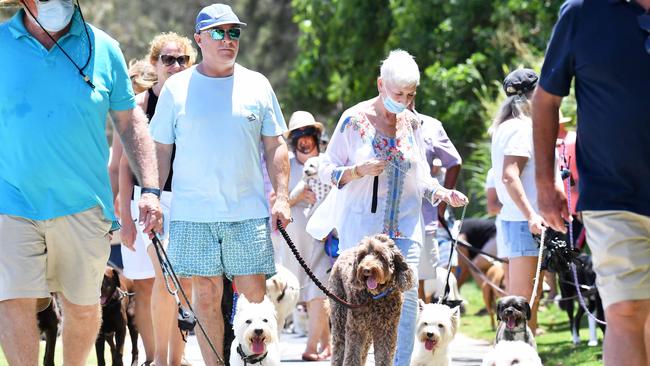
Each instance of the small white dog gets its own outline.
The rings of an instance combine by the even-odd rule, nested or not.
[[[235,337],[231,347],[230,360],[230,366],[244,366],[254,364],[261,366],[280,366],[280,355],[276,315],[274,306],[267,296],[262,303],[250,303],[242,293],[237,300],[237,310],[234,319],[233,326]]]
[[[435,268],[436,272],[436,278],[431,280],[425,280],[424,287],[425,297],[433,299],[433,302],[437,302],[438,298],[444,295],[445,283],[447,276],[447,269],[439,266]],[[448,300],[467,302],[461,297],[458,287],[456,277],[452,271],[449,278],[450,292],[448,296]]]
[[[459,307],[451,308],[445,305],[439,304],[426,304],[421,300],[419,300],[419,309],[415,339],[415,344],[411,362],[411,366],[427,366],[431,365],[440,366],[447,366],[451,364],[451,356],[448,352],[448,346],[455,336],[460,324],[460,311]]]
[[[316,204],[310,205],[306,208],[304,213],[306,217],[310,217],[313,212],[324,199],[332,188],[331,184],[321,182],[318,173],[320,160],[320,156],[316,156],[308,159],[304,163],[302,179],[294,188],[291,193],[291,197],[300,194],[307,186],[316,195]]]
[[[301,305],[297,305],[292,314],[292,333],[297,334],[301,336],[308,336],[308,315],[307,310],[305,305],[299,304]]]
[[[542,362],[534,348],[524,341],[501,341],[486,355],[482,362],[482,366],[542,366]]]
[[[286,321],[289,316],[294,310],[299,300],[300,286],[298,278],[289,270],[281,264],[275,263],[277,273],[266,281],[266,294],[275,306],[277,317],[278,331],[280,332],[284,329]]]

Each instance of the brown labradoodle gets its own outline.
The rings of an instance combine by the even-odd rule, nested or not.
[[[397,332],[403,298],[402,292],[414,287],[414,275],[398,248],[388,236],[381,234],[362,239],[357,247],[343,251],[333,266],[330,278],[330,290],[340,298],[352,304],[367,304],[359,308],[351,309],[331,300],[331,318],[333,341],[333,354],[331,364],[335,366],[360,366],[365,364],[370,344],[374,344],[375,364],[380,365],[392,365],[396,348]]]

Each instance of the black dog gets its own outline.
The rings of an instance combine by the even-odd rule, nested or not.
[[[138,355],[138,350],[137,343],[138,333],[135,324],[133,309],[133,305],[135,300],[129,292],[128,280],[120,275],[116,269],[107,267],[103,280],[101,289],[102,323],[95,345],[98,364],[100,366],[105,366],[104,351],[104,343],[108,342],[111,350],[112,362],[112,366],[122,366],[123,349],[124,345],[127,327],[128,327],[132,345],[132,360],[131,365],[137,365]]]
[[[581,288],[581,292],[589,311],[596,315],[598,319],[604,320],[604,312],[602,302],[596,286],[596,276],[590,256],[583,253],[578,256],[576,262],[576,270],[578,282]],[[580,344],[579,331],[581,320],[585,312],[582,306],[578,303],[577,312],[574,317],[574,308],[577,300],[577,291],[574,282],[572,271],[570,270],[559,273],[559,285],[561,294],[563,299],[559,301],[559,307],[567,312],[572,332],[573,344]],[[590,336],[589,345],[597,345],[598,343],[594,330]],[[605,325],[598,323],[604,335],[606,329]]]
[[[507,296],[500,299],[497,304],[497,319],[499,323],[497,331],[495,344],[501,341],[524,341],[536,349],[536,343],[531,330],[528,326],[527,322],[531,317],[531,309],[527,300],[521,296]]]
[[[61,321],[61,316],[55,295],[50,296],[49,306],[37,313],[37,320],[38,326],[46,341],[46,347],[43,359],[43,366],[54,366],[54,359],[56,343],[59,329],[59,325]]]

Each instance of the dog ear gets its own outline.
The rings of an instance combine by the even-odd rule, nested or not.
[[[119,272],[115,269],[112,270],[112,276],[113,282],[117,288],[118,287],[120,286]]]
[[[526,301],[524,302],[525,306],[527,320],[530,320],[532,315],[531,309],[529,303]]]
[[[497,320],[497,321],[501,321],[501,317],[500,316],[503,310],[503,303],[502,299],[499,299],[497,302],[496,316]]]
[[[457,306],[452,309],[451,310],[452,313],[451,318],[452,328],[452,332],[455,336],[460,325],[460,306]]]
[[[390,248],[393,252],[392,254],[394,269],[394,274],[396,286],[399,290],[403,292],[411,289],[414,285],[415,281],[414,277],[414,273],[408,265],[404,257],[397,247],[394,243]]]

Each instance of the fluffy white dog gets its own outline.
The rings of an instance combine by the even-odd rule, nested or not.
[[[432,299],[435,303],[439,297],[443,296],[445,287],[445,283],[447,276],[447,269],[439,266],[435,268],[436,272],[436,278],[431,280],[425,280],[424,287],[425,295],[427,299]],[[448,296],[448,300],[466,302],[461,296],[458,287],[456,277],[452,271],[449,278],[450,292]]]
[[[280,332],[284,329],[286,320],[296,307],[299,299],[300,287],[298,279],[289,269],[277,263],[275,264],[277,273],[266,281],[266,294],[274,305],[276,310],[277,317],[278,331]]]
[[[451,357],[448,351],[448,346],[455,336],[460,324],[460,311],[459,307],[451,308],[445,305],[439,304],[426,304],[421,300],[419,300],[419,311],[418,315],[414,350],[411,362],[411,366],[447,366],[451,364]]]
[[[318,175],[318,171],[320,162],[320,156],[316,156],[310,158],[305,161],[303,171],[302,179],[294,188],[291,193],[291,196],[295,196],[299,194],[307,187],[315,194],[316,200],[315,204],[309,206],[305,209],[304,213],[306,217],[310,217],[314,211],[327,195],[331,189],[332,185],[327,182],[321,182],[321,181]]]
[[[482,363],[482,366],[510,366],[514,365],[519,366],[542,366],[542,362],[534,348],[524,341],[501,341],[486,355]]]
[[[266,296],[262,303],[250,303],[242,293],[237,300],[237,310],[234,319],[233,326],[235,337],[231,347],[230,362],[230,366],[244,366],[254,364],[261,366],[280,366],[280,356],[277,323],[274,305]]]

